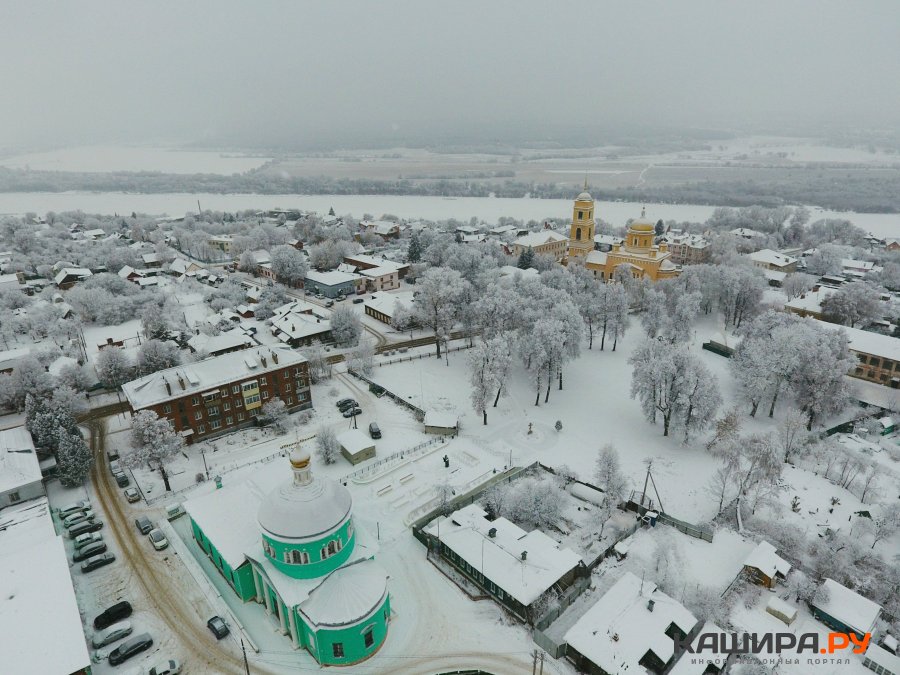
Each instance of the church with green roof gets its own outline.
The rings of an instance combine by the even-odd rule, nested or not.
[[[195,543],[203,550],[240,599],[262,605],[274,628],[289,638],[294,649],[306,649],[321,665],[350,665],[364,660],[376,653],[386,639],[391,612],[386,573],[375,561],[376,543],[354,527],[351,496],[345,485],[312,475],[309,453],[297,449],[289,456],[293,477],[283,481],[283,468],[271,464],[247,480],[185,502]]]

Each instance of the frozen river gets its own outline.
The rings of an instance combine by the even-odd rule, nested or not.
[[[198,201],[203,209],[230,211],[249,209],[294,208],[325,213],[332,208],[339,214],[351,214],[359,219],[366,212],[380,218],[381,214],[392,214],[402,218],[437,220],[452,218],[467,220],[474,217],[492,224],[503,216],[526,220],[570,216],[572,205],[571,200],[515,198],[453,198],[385,195],[211,194],[169,193],[151,194],[68,192],[64,193],[0,193],[0,214],[45,213],[49,211],[79,210],[90,213],[181,215],[197,211]],[[883,237],[900,237],[900,214],[841,213],[811,208],[813,220],[824,217],[847,218],[863,229]],[[702,222],[710,216],[715,207],[701,205],[647,203],[647,216],[653,219]],[[639,216],[643,204],[627,202],[598,202],[596,212],[599,217],[616,225],[623,225],[627,219]]]

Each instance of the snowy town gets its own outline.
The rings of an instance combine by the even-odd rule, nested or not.
[[[895,1],[611,2],[299,3],[33,2],[0,5],[1,92],[0,121],[0,675],[900,675],[900,77],[900,7]]]

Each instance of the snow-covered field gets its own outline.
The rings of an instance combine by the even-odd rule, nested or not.
[[[119,171],[147,171],[184,174],[207,173],[227,175],[244,172],[262,165],[270,158],[250,156],[235,152],[191,151],[179,149],[137,146],[84,146],[15,155],[0,159],[0,166],[12,168],[25,168],[37,170],[101,173]]]

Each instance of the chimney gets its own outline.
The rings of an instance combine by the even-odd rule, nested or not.
[[[274,364],[278,364],[278,355],[273,351],[272,350],[271,355],[272,359]]]
[[[166,380],[164,379],[165,386],[167,391],[167,394],[170,395],[172,394],[172,391],[170,383]]]
[[[184,381],[180,373],[178,375],[178,379],[180,386],[182,390],[186,389],[186,386]]]
[[[527,550],[523,550],[521,554],[521,560],[523,560],[523,561],[527,559]]]
[[[653,612],[655,604],[655,602],[653,599],[649,599],[647,603],[647,608],[648,612]]]
[[[263,367],[267,367],[267,360],[265,356],[264,355],[260,355],[260,360],[262,364]]]
[[[497,532],[496,528],[490,528],[488,534],[489,538],[495,538]]]

